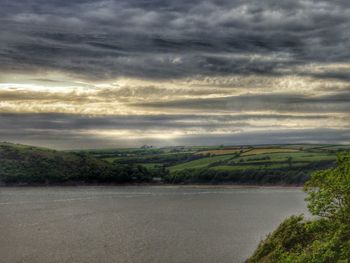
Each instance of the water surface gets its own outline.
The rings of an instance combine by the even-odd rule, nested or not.
[[[243,262],[253,251],[259,242],[285,218],[293,214],[307,213],[302,190],[295,188],[217,188],[134,186],[136,187],[62,187],[0,188],[0,248],[1,262],[31,262],[35,263],[64,262],[130,262],[134,263],[153,262],[198,262],[202,263],[223,262]]]

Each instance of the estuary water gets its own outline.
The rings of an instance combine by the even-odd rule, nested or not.
[[[298,188],[189,187],[167,186],[147,186],[115,187],[111,186],[88,187],[0,187],[0,262],[31,262],[35,263],[66,262],[94,262],[133,263],[156,262],[166,263],[179,262],[199,263],[228,262],[243,262],[254,251],[260,240],[277,227],[282,220],[293,214],[307,213],[304,193]]]

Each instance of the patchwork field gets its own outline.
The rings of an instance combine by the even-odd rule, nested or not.
[[[238,153],[240,152],[240,149],[238,148],[234,149],[220,149],[216,150],[200,151],[195,153],[195,154],[200,155],[205,155],[203,156],[210,155],[222,155]]]
[[[350,145],[327,145],[297,144],[295,145],[236,146],[212,146],[208,147],[204,146],[196,146],[188,147],[184,146],[146,149],[120,149],[109,150],[105,152],[102,150],[87,152],[98,158],[114,163],[122,165],[141,165],[150,170],[154,170],[155,174],[160,173],[159,176],[163,178],[164,182],[173,183],[245,183],[272,184],[276,183],[283,184],[302,184],[309,176],[313,172],[317,170],[332,167],[335,163],[337,153],[343,151],[350,151]]]
[[[235,157],[235,155],[223,155],[219,156],[216,156],[203,158],[196,160],[169,167],[170,171],[173,171],[187,169],[194,169],[207,167],[209,165],[219,161],[224,161],[229,160]]]
[[[252,149],[244,152],[240,155],[242,156],[255,155],[261,154],[272,153],[279,153],[292,152],[296,152],[300,150],[289,148],[255,148],[257,149]]]

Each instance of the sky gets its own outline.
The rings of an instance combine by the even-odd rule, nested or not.
[[[350,143],[350,2],[346,0],[285,0],[191,0],[30,0],[0,0],[0,140],[63,149],[133,147],[149,144],[157,146],[180,145],[226,145],[292,143]]]

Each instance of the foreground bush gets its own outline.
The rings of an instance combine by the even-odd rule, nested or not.
[[[278,228],[263,241],[259,245],[252,257],[246,261],[251,263],[256,262],[262,263],[266,262],[286,262],[295,263],[299,262],[312,263],[334,263],[332,262],[346,263],[350,262],[350,154],[340,154],[337,159],[337,167],[330,169],[314,173],[309,181],[305,184],[305,190],[308,194],[307,199],[308,203],[308,207],[312,215],[317,217],[313,220],[307,220],[302,216],[293,216],[284,221]]]

